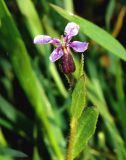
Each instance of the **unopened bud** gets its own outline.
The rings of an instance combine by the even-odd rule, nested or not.
[[[61,69],[64,74],[69,74],[75,71],[76,67],[75,69],[75,64],[72,56],[70,52],[70,49],[67,47],[68,48],[64,47],[63,50],[64,50],[64,54],[61,59]]]

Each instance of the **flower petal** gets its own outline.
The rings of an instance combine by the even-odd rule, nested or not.
[[[37,44],[47,44],[51,42],[52,38],[50,36],[44,35],[37,35],[34,39],[34,43]]]
[[[56,46],[61,46],[61,41],[59,39],[55,38],[53,38],[50,43],[51,43]]]
[[[56,48],[51,54],[49,58],[51,62],[55,62],[56,61],[62,57],[64,53],[62,49],[63,48]]]
[[[75,50],[77,52],[85,52],[83,51],[87,50],[88,46],[88,43],[86,42],[74,41],[70,43],[69,46]]]
[[[68,36],[68,40],[69,39],[74,36],[78,34],[80,28],[79,25],[75,24],[77,23],[71,22],[70,23],[69,22],[65,28],[65,32],[64,30],[65,34],[65,36]]]

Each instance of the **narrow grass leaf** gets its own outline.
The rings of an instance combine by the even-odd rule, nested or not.
[[[34,6],[33,2],[30,0],[16,0],[19,7],[20,11],[24,17],[24,21],[27,28],[29,32],[32,39],[37,35],[43,34],[44,35],[45,33],[42,25],[38,15],[37,11]],[[49,62],[49,61],[48,57],[51,52],[50,47],[49,45],[35,45],[35,46],[41,55],[44,55],[44,59],[46,64],[47,69],[51,70],[50,71],[50,75],[51,74],[53,78],[56,83],[56,84],[62,95],[66,98],[67,96],[67,92],[58,73],[58,72],[54,63]],[[46,23],[46,27],[48,26]],[[32,42],[30,43],[33,43],[33,39]],[[28,5],[29,9],[27,7]]]
[[[94,104],[97,106],[98,106],[99,111],[102,117],[108,131],[110,135],[112,143],[113,150],[116,154],[119,160],[122,160],[126,158],[126,151],[123,140],[122,139],[117,128],[116,129],[116,125],[114,123],[113,118],[109,112],[108,107],[104,101],[103,102],[99,96],[99,93],[96,92],[96,88],[92,86],[96,85],[95,84],[91,82],[88,81],[87,88],[88,88],[87,90],[87,94],[89,98],[92,102]],[[99,89],[101,90],[100,85],[98,82],[97,85],[99,85]]]
[[[74,0],[64,0],[64,6],[66,10],[72,13],[74,12],[73,1]]]
[[[40,120],[43,127],[45,129],[46,135],[54,152],[59,159],[63,159],[62,151],[61,150],[59,146],[59,145],[63,140],[62,134],[60,129],[58,126],[54,125],[48,121],[48,117],[52,118],[55,122],[55,118],[52,110],[51,105],[47,98],[43,89],[32,68],[29,56],[28,55],[26,48],[18,30],[12,17],[8,10],[6,5],[4,1],[2,0],[0,2],[0,17],[2,21],[2,24],[0,32],[1,36],[1,40],[0,41],[3,48],[9,53],[14,70],[19,81],[27,96],[35,111],[36,115]],[[59,137],[56,139],[57,135],[56,136],[55,131],[58,132],[58,136],[60,136],[60,140]],[[2,41],[2,39],[6,39],[6,41]]]
[[[21,157],[19,158],[25,158],[28,156],[26,154],[20,151],[16,150],[6,147],[0,146],[0,155],[5,156],[3,155],[13,157],[19,157],[17,158]]]
[[[96,42],[104,48],[106,49],[120,58],[126,61],[126,51],[124,47],[114,38],[108,33],[104,30],[98,26],[87,20],[78,16],[72,14],[68,12],[67,12],[61,8],[57,6],[53,5],[51,5],[53,9],[63,17],[70,21],[72,21],[78,24],[79,26],[80,24],[80,28],[83,33]]]
[[[116,1],[114,0],[109,0],[106,12],[105,19],[107,29],[110,31],[111,27],[111,22],[110,24],[114,11],[115,11]]]
[[[1,96],[0,97],[0,112],[9,120],[7,121],[7,120],[5,121],[9,123],[8,124],[7,127],[7,129],[9,125],[9,129],[14,130],[15,130],[16,127],[16,132],[20,133],[20,132],[24,134],[22,135],[29,137],[27,138],[31,137],[32,139],[32,132],[33,122],[21,112],[16,109],[16,107],[12,106],[6,99]],[[5,123],[6,125],[8,123]],[[2,122],[1,120],[0,122]],[[20,129],[19,127],[20,125]]]
[[[42,159],[39,154],[38,151],[37,147],[35,145],[33,153],[33,158],[31,159],[36,160],[42,160]]]

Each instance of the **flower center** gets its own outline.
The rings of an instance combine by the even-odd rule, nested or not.
[[[63,35],[61,35],[61,44],[64,49],[67,45],[67,44]]]

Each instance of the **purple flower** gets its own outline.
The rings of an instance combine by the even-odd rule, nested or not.
[[[34,38],[34,43],[37,44],[53,44],[56,48],[51,54],[49,58],[51,62],[54,62],[60,59],[61,57],[61,65],[62,71],[66,74],[70,73],[75,71],[75,66],[70,50],[71,47],[75,52],[84,52],[88,47],[88,43],[86,42],[75,41],[71,42],[72,37],[77,35],[79,31],[80,27],[76,23],[72,22],[70,22],[70,24],[69,22],[65,28],[64,35],[65,36],[62,36],[61,40],[57,39],[58,38],[53,38],[49,36],[45,35],[39,35]]]

